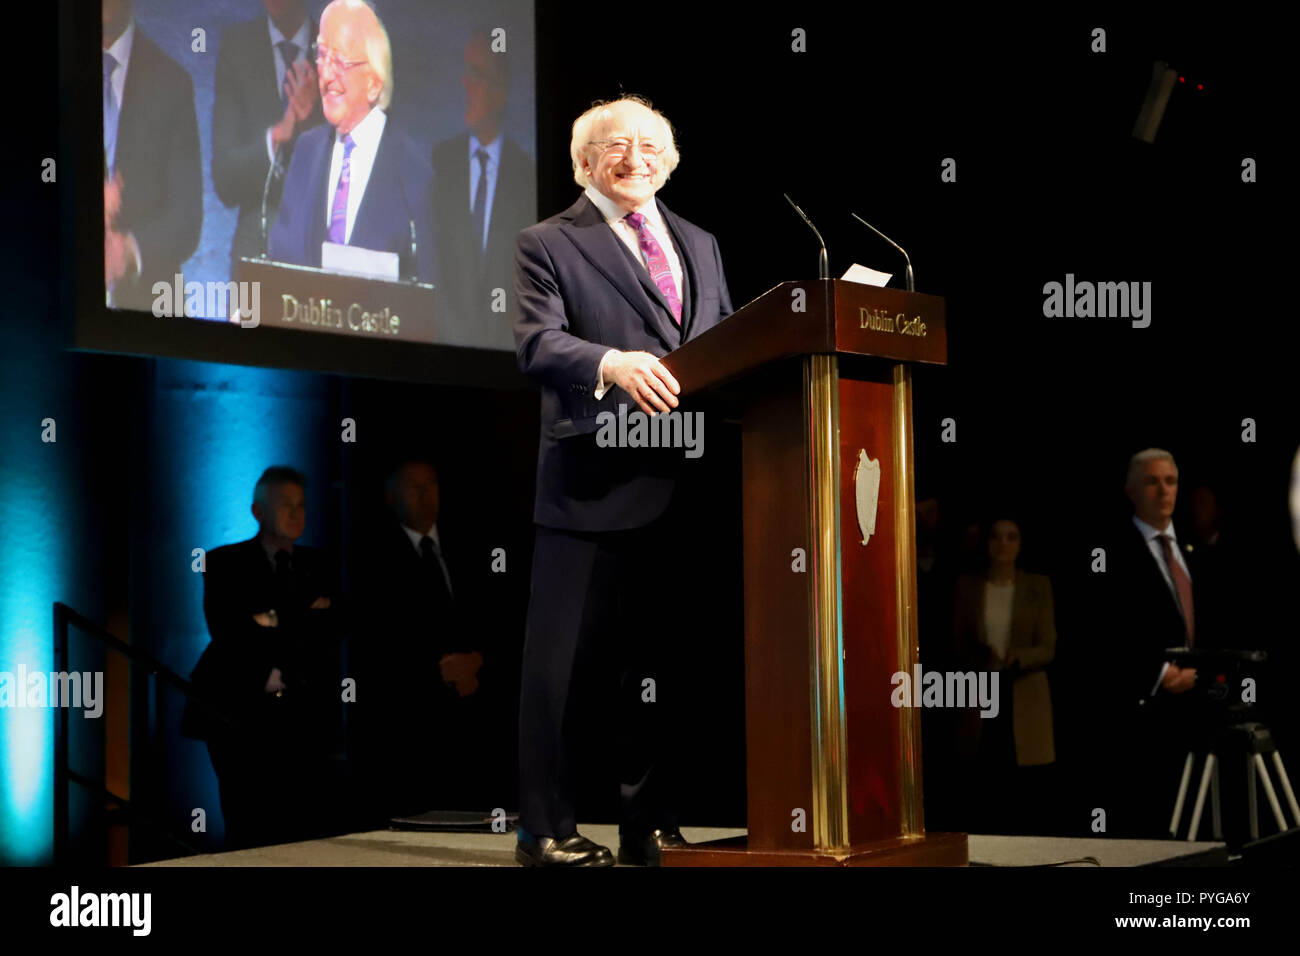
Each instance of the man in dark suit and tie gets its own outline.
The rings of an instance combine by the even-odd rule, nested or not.
[[[266,14],[228,28],[222,35],[217,63],[212,127],[212,178],[218,196],[227,207],[239,207],[239,217],[231,245],[232,277],[239,257],[259,257],[267,245],[262,223],[263,195],[267,195],[266,224],[274,223],[285,172],[300,134],[322,122],[313,47],[318,25],[307,17],[304,0],[264,0]],[[268,172],[278,158],[279,171],[267,190]]]
[[[256,537],[215,549],[205,556],[204,611],[211,637],[191,676],[194,687],[204,703],[189,701],[181,727],[184,735],[206,741],[219,784],[227,850],[302,839],[331,828],[330,814],[338,811],[340,791],[329,775],[329,755],[341,753],[341,698],[335,576],[321,552],[295,543],[305,529],[305,478],[293,468],[273,465],[256,482],[252,511],[260,527]]]
[[[198,130],[191,78],[186,70],[166,54],[139,29],[132,16],[130,0],[103,0],[103,117],[105,229],[105,277],[108,303],[113,307],[151,311],[155,299],[154,284],[164,281],[170,289],[181,266],[196,250],[202,228],[202,180]]]
[[[1131,520],[1108,549],[1105,582],[1109,586],[1104,634],[1109,632],[1114,642],[1110,655],[1116,724],[1109,744],[1128,772],[1118,783],[1115,827],[1123,832],[1154,837],[1168,834],[1168,826],[1182,766],[1188,749],[1199,742],[1204,714],[1196,688],[1197,670],[1178,666],[1165,651],[1170,647],[1205,645],[1210,615],[1205,576],[1192,545],[1180,540],[1172,520],[1178,493],[1178,469],[1171,453],[1152,447],[1132,456],[1124,489],[1134,509]]]
[[[634,414],[671,411],[680,386],[658,359],[716,324],[733,311],[715,237],[674,214],[655,196],[678,160],[671,125],[641,99],[629,97],[589,109],[574,124],[570,151],[575,179],[585,192],[569,209],[520,233],[517,241],[515,337],[520,368],[543,386],[535,514],[536,538],[520,697],[520,826],[515,858],[524,865],[612,865],[611,851],[578,835],[565,718],[574,688],[575,660],[606,646],[622,656],[620,777],[622,806],[619,858],[628,863],[657,864],[661,847],[681,844],[673,789],[671,741],[664,736],[665,713],[681,686],[667,672],[690,619],[662,604],[691,539],[677,527],[672,502],[682,454],[680,449],[608,448],[597,444],[598,416],[625,406]]]
[[[484,664],[480,635],[471,617],[476,601],[469,574],[455,574],[438,527],[441,499],[437,472],[429,462],[412,458],[396,465],[384,483],[389,515],[367,534],[354,559],[358,611],[362,619],[351,655],[358,682],[357,714],[361,775],[370,790],[376,821],[438,809],[483,809],[480,802],[492,799],[482,784],[488,738],[479,672]]]
[[[387,34],[375,11],[361,0],[333,0],[322,13],[315,57],[322,108],[327,123],[301,135],[294,149],[275,225],[270,234],[269,257],[280,262],[321,267],[323,242],[398,254],[398,276],[436,284],[431,166],[385,114],[393,93],[391,50]]]
[[[535,163],[518,145],[504,135],[502,124],[508,90],[509,68],[506,51],[494,52],[487,31],[476,31],[466,44],[463,83],[466,94],[466,132],[435,146],[431,157],[435,175],[437,247],[442,258],[440,300],[444,331],[439,338],[452,344],[501,348],[512,348],[514,242],[517,233],[535,221]],[[504,311],[493,311],[495,289],[504,290]]]

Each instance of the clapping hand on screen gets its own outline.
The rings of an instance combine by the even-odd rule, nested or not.
[[[307,62],[300,61],[289,66],[286,71],[285,90],[286,100],[291,111],[296,125],[300,125],[308,121],[319,107],[320,99],[317,73],[313,65]]]

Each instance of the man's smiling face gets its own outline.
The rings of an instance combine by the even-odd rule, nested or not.
[[[366,60],[366,31],[369,25],[364,11],[330,6],[321,17],[318,42],[346,61],[360,64],[341,71],[325,60],[318,63],[318,79],[323,112],[327,121],[342,134],[350,133],[368,114],[383,88]]]
[[[584,157],[584,170],[591,183],[602,193],[628,212],[635,211],[651,199],[664,180],[662,173],[662,155],[652,155],[654,150],[662,151],[668,144],[667,132],[654,113],[639,103],[617,103],[604,113],[592,127],[592,141],[602,144],[588,147]]]

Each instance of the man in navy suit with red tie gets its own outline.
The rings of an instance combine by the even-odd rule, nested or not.
[[[601,413],[668,413],[678,405],[679,385],[658,359],[720,322],[733,311],[715,237],[672,213],[655,195],[678,163],[671,125],[642,99],[630,97],[594,106],[575,121],[570,149],[575,179],[585,192],[569,209],[520,233],[517,240],[515,340],[520,368],[543,386],[535,517],[537,532],[522,673],[520,724],[520,826],[515,858],[525,866],[612,866],[613,854],[576,833],[572,771],[564,724],[575,685],[575,661],[605,645],[619,657],[622,666],[619,770],[622,810],[619,861],[655,865],[664,846],[681,845],[672,780],[672,750],[663,725],[680,686],[666,670],[688,614],[674,614],[663,598],[676,591],[683,553],[695,545],[678,530],[672,505],[683,450],[603,447],[596,439]]]
[[[1121,769],[1111,829],[1134,836],[1158,837],[1167,834],[1179,778],[1187,752],[1203,743],[1205,710],[1203,693],[1197,692],[1197,670],[1177,665],[1165,649],[1183,646],[1206,647],[1215,637],[1217,616],[1207,571],[1193,547],[1179,538],[1172,519],[1177,499],[1179,471],[1170,452],[1152,447],[1136,453],[1130,460],[1125,490],[1134,510],[1131,519],[1108,550],[1108,597],[1104,604],[1108,617],[1100,634],[1108,634],[1114,645],[1107,656],[1113,665],[1116,722],[1110,742]]]

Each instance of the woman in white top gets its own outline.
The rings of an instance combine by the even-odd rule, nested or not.
[[[1019,522],[1004,517],[991,523],[987,537],[988,570],[980,574],[963,575],[958,581],[954,607],[955,645],[965,668],[998,673],[998,717],[982,718],[978,707],[968,708],[961,716],[961,748],[967,759],[975,761],[988,790],[1006,790],[995,799],[998,823],[1028,823],[1039,818],[1040,807],[1025,805],[1028,794],[1046,773],[1017,772],[1017,768],[1041,768],[1056,763],[1050,686],[1045,668],[1055,657],[1056,634],[1051,583],[1045,575],[1027,573],[1016,566],[1022,546]],[[1014,827],[1003,825],[997,832],[1009,832]]]

